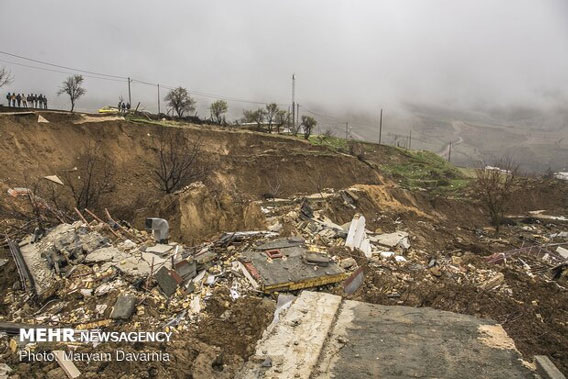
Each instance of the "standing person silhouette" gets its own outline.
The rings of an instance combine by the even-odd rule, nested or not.
[[[8,102],[8,107],[11,107],[11,95],[9,91],[8,94],[7,93],[6,98]]]

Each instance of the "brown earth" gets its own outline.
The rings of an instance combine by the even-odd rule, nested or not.
[[[158,191],[153,180],[152,165],[155,161],[156,133],[162,126],[124,121],[107,121],[76,124],[80,116],[46,112],[40,112],[51,123],[37,123],[37,115],[0,116],[0,131],[4,137],[0,142],[0,158],[4,163],[0,168],[0,202],[5,206],[13,201],[6,194],[6,188],[30,186],[46,175],[60,174],[77,166],[77,157],[94,141],[102,152],[113,164],[116,173],[113,192],[104,196],[101,202],[115,217],[130,221],[156,215],[153,211],[159,211],[162,216],[169,216],[165,210],[171,206],[172,197],[163,198],[163,194]],[[207,181],[207,187],[213,194],[223,192],[223,195],[212,195],[210,201],[219,202],[221,207],[233,208],[229,203],[236,198],[242,201],[243,209],[229,209],[227,217],[238,218],[234,225],[246,228],[259,226],[257,222],[250,222],[250,210],[246,202],[261,199],[263,195],[279,184],[278,196],[316,192],[320,185],[342,188],[358,183],[381,183],[381,177],[377,172],[355,158],[347,155],[333,153],[322,147],[316,147],[298,138],[276,136],[246,131],[229,130],[206,126],[185,125],[181,128],[187,136],[193,139],[201,139],[204,145],[204,154],[215,170]],[[65,188],[55,187],[59,201],[71,204],[70,192]],[[194,192],[181,194],[183,203],[200,201],[208,195],[201,192],[193,199]],[[221,222],[215,227],[209,223],[207,234],[222,231],[222,227],[229,226]],[[178,225],[188,224],[191,228],[197,222],[190,213],[187,220],[180,220]],[[223,214],[226,209],[219,213],[212,213],[212,218]],[[174,206],[173,210],[184,211],[183,207]],[[188,239],[194,241],[196,233],[192,233]],[[186,238],[179,228],[177,235]],[[163,204],[156,206],[156,202],[162,200]]]

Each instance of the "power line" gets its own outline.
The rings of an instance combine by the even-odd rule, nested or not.
[[[41,64],[72,71],[89,74],[83,76],[92,78],[111,81],[124,82],[128,82],[128,77],[116,75],[101,73],[93,71],[79,69],[30,58],[0,50],[0,54],[2,54],[21,59]],[[253,100],[221,95],[198,91],[188,91],[194,95],[202,97],[244,103],[262,105],[266,105],[271,102]],[[74,72],[67,72],[40,67],[27,65],[22,63],[3,61],[3,62],[24,67],[59,73],[72,74]],[[131,78],[130,83],[138,83],[155,87],[159,84]],[[176,88],[175,86],[161,85],[161,87],[171,90]],[[279,103],[280,107],[289,104]]]
[[[66,74],[74,74],[74,72],[57,70],[45,68],[43,67],[33,66],[21,63],[13,62],[0,59],[0,62],[24,67],[34,69],[52,72]],[[125,80],[109,78],[95,76],[93,75],[88,75],[84,74],[83,76],[96,79],[111,81],[120,82],[125,83],[126,81]]]
[[[101,73],[92,71],[78,69],[60,65],[47,62],[30,58],[25,57],[4,51],[0,51],[0,54],[2,54],[29,61],[42,64],[73,71],[82,72],[94,75],[103,76],[120,79],[127,79],[127,77],[108,74]]]

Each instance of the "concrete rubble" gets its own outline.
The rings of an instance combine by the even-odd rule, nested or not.
[[[278,298],[273,320],[242,373],[242,377],[310,377],[325,377],[320,354],[328,354],[326,365],[338,367],[333,357],[334,351],[349,340],[333,321],[337,316],[347,319],[368,305],[346,303],[337,294],[350,297],[373,290],[394,304],[403,304],[401,297],[408,285],[425,287],[445,280],[482,291],[510,296],[517,290],[510,287],[506,277],[496,265],[503,264],[530,278],[537,276],[550,280],[566,279],[568,268],[564,266],[568,249],[567,233],[549,234],[545,242],[552,246],[501,252],[488,256],[484,265],[476,266],[470,263],[468,254],[458,250],[449,256],[416,248],[414,231],[401,223],[395,223],[387,234],[378,229],[370,230],[367,219],[360,213],[336,223],[306,201],[298,202],[271,202],[263,208],[269,224],[282,226],[265,230],[226,232],[208,241],[191,246],[169,240],[167,234],[123,226],[124,230],[105,222],[61,224],[45,232],[41,239],[31,234],[21,240],[18,246],[35,283],[36,297],[13,290],[6,297],[10,323],[43,324],[53,326],[72,325],[78,328],[114,328],[171,330],[177,333],[194,330],[201,320],[230,318],[230,311],[211,315],[218,303],[228,304],[247,297]],[[31,316],[20,306],[27,301],[34,301],[39,309]],[[340,194],[347,204],[356,204],[356,191]],[[383,315],[396,311],[369,307],[368,311]],[[381,277],[384,288],[377,288],[368,278]],[[336,341],[326,342],[328,333],[339,333]],[[388,366],[385,373],[396,372],[396,367]],[[537,233],[537,225],[525,233]],[[15,352],[27,346],[15,344]],[[515,364],[511,370],[524,371]],[[380,359],[388,359],[388,354],[383,352]]]

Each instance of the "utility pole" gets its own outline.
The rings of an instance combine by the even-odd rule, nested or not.
[[[300,105],[298,102],[296,105],[296,125],[297,125],[301,124],[299,123],[300,117]]]
[[[293,74],[292,77],[292,123],[293,127],[292,127],[295,134],[296,128],[296,117],[295,92],[295,74]]]
[[[380,114],[379,131],[379,145],[381,144],[382,134],[382,124],[383,114],[383,110],[381,107]]]
[[[160,107],[160,86],[158,82],[157,86],[158,98],[158,116],[161,112]]]
[[[128,78],[128,88],[129,104],[133,105],[132,104],[131,99],[131,80],[129,76]]]
[[[452,161],[451,160],[451,156],[452,142],[450,141],[449,145],[448,158],[448,162]]]

